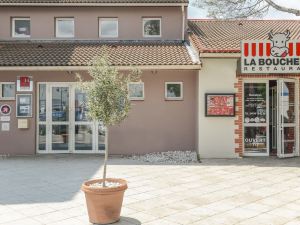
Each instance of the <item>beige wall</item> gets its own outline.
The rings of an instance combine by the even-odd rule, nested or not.
[[[119,17],[119,39],[126,40],[132,40],[143,39],[142,26],[142,17],[162,17],[162,37],[159,39],[172,40],[182,40],[182,17],[181,8],[179,7],[98,7],[0,7],[0,39],[11,39],[11,17],[31,17],[31,39],[55,39],[55,17],[75,17],[75,39],[99,39],[98,22],[99,17]]]
[[[198,96],[199,100],[198,123],[198,151],[201,158],[233,158],[238,156],[235,153],[235,136],[234,132],[235,128],[234,121],[235,117],[205,117],[205,93],[235,93],[234,85],[236,77],[236,73],[237,59],[219,59],[221,58],[211,59],[207,58],[202,60],[203,66],[199,72],[198,83]]]
[[[145,101],[134,101],[129,117],[120,125],[112,128],[109,137],[109,146],[111,154],[118,154],[141,153],[162,151],[175,150],[195,150],[196,132],[196,83],[197,71],[175,71],[169,70],[165,71],[161,70],[156,73],[149,71],[143,73],[142,79],[145,83]],[[0,101],[0,105],[6,103],[10,104],[13,109],[11,116],[11,130],[8,132],[0,131],[0,154],[9,154],[13,155],[34,154],[36,150],[36,108],[33,109],[33,118],[29,119],[29,123],[30,129],[24,130],[17,129],[17,122],[15,110],[15,101]],[[5,72],[1,71],[0,76],[0,82],[16,81],[18,75],[28,75],[33,76],[35,85],[33,95],[34,107],[36,103],[36,82],[65,82],[74,81],[74,76],[64,72]],[[184,81],[184,101],[164,101],[164,81]]]
[[[112,129],[110,146],[113,153],[117,153],[121,152],[126,153],[140,153],[164,151],[175,150],[195,150],[196,109],[196,71],[158,71],[157,75],[150,72],[145,73],[143,77],[145,84],[145,101],[139,101],[133,102],[133,107],[129,116],[121,125]],[[165,101],[164,96],[164,81],[184,81],[184,101]]]

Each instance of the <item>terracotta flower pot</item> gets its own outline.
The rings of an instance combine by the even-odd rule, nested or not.
[[[123,201],[124,193],[127,188],[127,182],[121,179],[117,179],[107,178],[106,181],[111,182],[117,182],[121,184],[120,186],[116,187],[108,187],[104,188],[100,187],[98,188],[88,186],[95,183],[101,183],[104,179],[98,179],[87,181],[82,184],[81,190],[85,192],[87,207],[88,211],[89,219],[91,223],[100,224],[107,224],[117,222],[120,218],[121,209]]]

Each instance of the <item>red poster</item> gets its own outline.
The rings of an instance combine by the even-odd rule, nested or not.
[[[206,94],[206,116],[235,116],[235,95],[233,94]]]
[[[23,88],[29,88],[30,86],[30,78],[26,76],[22,76],[21,78],[20,76],[20,87]]]

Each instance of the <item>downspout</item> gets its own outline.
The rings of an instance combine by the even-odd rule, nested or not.
[[[184,5],[181,6],[182,16],[182,41],[186,40],[185,39],[185,12]]]

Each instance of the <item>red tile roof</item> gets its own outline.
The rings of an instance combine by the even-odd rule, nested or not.
[[[291,32],[291,39],[300,39],[300,20],[189,20],[188,23],[190,31],[190,39],[199,52],[206,53],[240,53],[240,42],[243,40],[253,40],[257,39],[260,40],[268,39],[268,34],[272,29],[274,32],[285,32],[288,28]]]
[[[54,41],[50,42],[36,41],[16,41],[12,42],[0,42],[0,66],[4,67],[21,66],[88,66],[91,61],[96,57],[107,53],[111,64],[117,66],[150,66],[154,65],[165,66],[197,65],[200,63],[198,62],[194,62],[190,55],[185,43],[177,41],[120,41],[116,42],[90,41]]]
[[[188,4],[189,0],[0,0],[0,6],[9,5],[15,5],[19,6],[28,5],[69,5],[67,6],[74,5],[83,5],[87,4],[96,5],[107,4],[112,5],[117,4],[115,5],[122,4],[154,4],[152,5],[159,4]]]

